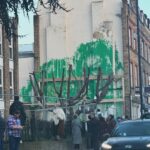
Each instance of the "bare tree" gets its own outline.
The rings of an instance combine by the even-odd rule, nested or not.
[[[60,82],[60,86],[58,87],[56,79],[53,72],[52,73],[52,77],[53,87],[56,94],[60,103],[60,106],[65,106],[63,105],[72,106],[83,101],[85,97],[87,97],[89,82],[90,79],[94,79],[90,78],[90,70],[88,67],[87,71],[84,67],[83,70],[83,77],[80,78],[82,79],[77,79],[83,81],[81,82],[81,86],[74,97],[70,96],[70,92],[71,82],[73,78],[71,78],[72,72],[72,65],[69,65],[68,74],[68,79],[65,79],[65,72],[64,68],[63,68],[61,80],[58,82]],[[100,103],[101,101],[106,95],[108,91],[109,87],[113,82],[114,81],[114,77],[111,73],[106,79],[104,79],[100,66],[98,69],[97,75],[96,81],[96,89],[95,93],[96,97],[96,102],[95,100],[85,103]],[[39,100],[42,105],[44,101],[44,92],[42,92],[43,83],[41,87],[39,86],[35,73],[33,72],[30,76],[31,85],[32,85],[34,93],[37,98],[38,102]],[[64,89],[64,82],[67,82],[67,90],[66,97],[67,95],[67,100],[68,101],[64,102],[65,96],[64,98],[62,94]],[[106,82],[103,82],[103,85],[101,84],[100,83],[105,80],[106,80]],[[44,82],[44,79],[42,79],[42,82]],[[31,76],[32,74],[32,78]]]
[[[63,67],[62,77],[61,82],[61,84],[59,90],[59,92],[56,87],[56,83],[54,75],[54,73],[52,73],[53,83],[54,89],[56,93],[58,96],[58,98],[62,107],[63,104],[62,95],[64,80],[64,72],[65,74],[64,70],[65,71]]]
[[[107,80],[103,86],[100,86],[100,81],[103,80],[102,77],[102,73],[100,68],[99,67],[97,77],[96,92],[96,103],[100,103],[101,101],[106,95],[108,91],[109,87],[112,83],[114,81],[114,77],[113,74],[110,74],[107,79]]]
[[[90,77],[90,72],[89,67],[87,71],[86,70],[84,67],[83,72],[83,81],[82,85],[79,90],[74,97],[70,97],[70,91],[71,83],[70,83],[72,79],[71,80],[72,69],[72,65],[69,65],[68,73],[67,90],[67,105],[70,106],[74,105],[82,101],[84,97],[86,97],[88,90],[89,83]],[[102,72],[100,67],[99,66],[98,70],[96,82],[96,91],[95,93],[96,97],[96,101],[92,101],[89,103],[100,103],[101,101],[106,95],[108,91],[109,87],[112,83],[114,81],[114,77],[113,74],[111,74],[107,77],[106,81],[103,86],[99,84],[104,80]],[[61,101],[60,102],[61,106],[63,103],[61,97],[63,95],[60,95],[60,91],[56,90],[59,88],[56,88],[56,82],[53,74],[53,83],[55,91],[58,96],[58,97]],[[61,79],[61,86],[64,81],[64,78]],[[64,88],[61,88],[61,93],[63,89]],[[64,74],[63,76],[64,77]],[[82,78],[81,79],[82,81]]]
[[[68,104],[69,106],[74,105],[81,101],[85,95],[86,95],[88,91],[88,87],[89,79],[90,72],[89,67],[87,72],[86,74],[86,70],[84,67],[83,71],[83,75],[84,79],[83,83],[81,87],[77,93],[74,97],[70,97],[68,100]]]
[[[36,77],[35,72],[31,73],[30,72],[29,78],[30,76],[30,80],[33,90],[34,94],[38,102],[39,101],[42,105],[42,107],[44,103],[44,99],[43,95],[44,97],[43,93],[43,89],[41,88],[44,86],[39,86],[38,81]]]
[[[71,76],[72,70],[72,66],[73,65],[69,64],[68,76],[67,89],[67,99],[71,98],[70,97],[70,86]]]
[[[68,99],[67,103],[69,103],[66,105],[73,105],[77,103],[86,95],[88,87],[89,75],[89,71],[88,69],[88,74],[86,77],[86,70],[84,69],[83,71],[84,75],[84,79],[83,84],[77,93],[74,97],[70,97],[70,89],[71,83],[70,85],[71,79],[72,69],[72,65],[69,65],[68,74],[67,89],[67,101]],[[56,88],[56,81],[54,75],[54,73],[52,73],[53,83],[54,89],[56,93],[58,96],[59,101],[62,107],[64,104],[63,100],[64,98],[62,96],[63,87],[64,79],[64,70],[63,68],[62,77],[61,84],[58,92],[58,88]]]

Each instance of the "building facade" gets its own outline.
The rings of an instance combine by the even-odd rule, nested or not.
[[[148,87],[150,83],[149,84],[150,70],[150,40],[150,20],[143,11],[139,9],[139,19],[138,17],[139,25],[139,30],[137,30],[137,23],[136,0],[132,0],[128,2],[128,1],[124,0],[123,3],[122,11],[123,41],[123,52],[124,64],[124,68],[125,82],[126,80],[125,86],[125,90],[126,108],[127,112],[132,115],[133,118],[135,118],[137,113],[138,114],[140,109],[141,103],[140,97],[136,95],[136,89],[139,89],[140,82],[139,73],[139,63],[138,54],[140,53],[141,65],[141,70],[143,93],[143,106],[144,110],[146,108],[147,100],[146,94],[144,90],[144,87]],[[138,50],[138,45],[139,47],[140,45],[140,52]],[[139,45],[138,44],[138,37],[140,41]]]
[[[73,73],[76,78],[81,78],[83,73],[83,68],[90,68],[90,74],[91,78],[89,84],[87,97],[91,100],[95,98],[95,92],[97,68],[101,67],[104,77],[112,74],[118,79],[112,84],[110,86],[107,94],[100,104],[101,109],[105,115],[112,113],[116,116],[123,115],[127,115],[133,118],[136,118],[140,116],[140,105],[139,98],[135,97],[135,87],[139,87],[138,66],[138,62],[136,21],[135,0],[125,1],[127,0],[91,0],[83,1],[75,0],[77,1],[64,0],[62,3],[66,9],[67,9],[72,11],[66,12],[61,10],[57,10],[57,14],[53,14],[39,5],[38,7],[39,15],[34,17],[34,49],[35,57],[34,61],[35,71],[41,72],[46,71],[45,81],[44,79],[45,85],[44,94],[48,97],[47,101],[51,102],[56,101],[51,98],[56,96],[55,92],[52,88],[52,73],[59,83],[62,75],[63,68],[65,68],[65,81],[67,81],[68,75],[68,70],[70,63],[73,67]],[[149,39],[145,38],[149,36],[149,19],[143,14],[144,19],[147,25],[146,25],[141,22],[141,30],[142,40],[148,40],[145,43],[147,48],[143,47],[141,58],[142,59],[143,73],[143,86],[148,85],[149,72],[149,62],[148,58],[149,52]],[[74,96],[80,87],[77,82],[72,79],[71,94],[70,96]],[[66,97],[67,88],[63,88],[63,97]],[[28,91],[27,87],[25,91]]]
[[[9,40],[8,39],[6,35],[4,26],[1,23],[0,25],[0,111],[1,111],[3,115],[7,116],[9,113],[9,108],[10,104],[13,100],[13,94],[18,95],[19,91],[19,87],[18,82],[19,84],[18,75],[18,37],[16,36],[11,36]],[[13,20],[16,27],[15,29],[12,29],[12,33],[13,33],[16,35],[18,35],[18,31],[17,24],[15,20]]]
[[[27,82],[29,82],[29,73],[33,73],[34,69],[34,57],[33,48],[33,44],[20,44],[19,47],[19,82],[20,80],[19,85],[19,89],[20,89],[25,86],[26,86]]]

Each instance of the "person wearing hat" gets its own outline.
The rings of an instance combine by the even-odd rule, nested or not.
[[[21,137],[21,132],[23,128],[21,125],[20,115],[20,111],[19,110],[15,110],[12,115],[9,115],[7,122],[7,127],[9,139],[9,150],[19,150],[19,146]]]

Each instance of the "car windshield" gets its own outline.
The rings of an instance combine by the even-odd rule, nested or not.
[[[150,122],[131,122],[127,123],[118,125],[118,127],[116,127],[112,134],[112,137],[121,137],[136,136],[150,136]]]

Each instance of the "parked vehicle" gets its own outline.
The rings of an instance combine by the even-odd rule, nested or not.
[[[126,121],[119,123],[115,129],[113,131],[109,138],[101,144],[101,150],[150,150],[150,119],[141,119],[139,120],[132,120]]]
[[[141,117],[141,119],[150,119],[150,113],[148,112],[146,113],[144,113]]]

